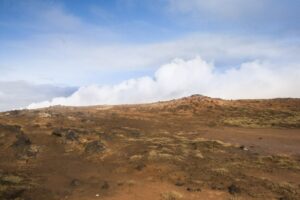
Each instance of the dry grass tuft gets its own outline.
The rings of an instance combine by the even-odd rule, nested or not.
[[[181,193],[174,191],[169,191],[171,192],[166,192],[161,194],[161,200],[179,200],[183,198],[183,195]]]

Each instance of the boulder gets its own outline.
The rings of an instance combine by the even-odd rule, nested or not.
[[[74,187],[79,186],[81,185],[81,181],[77,179],[73,179],[70,184],[70,185]]]
[[[85,152],[88,153],[99,153],[105,150],[105,148],[104,144],[99,141],[92,141],[88,143],[87,143],[85,147]]]
[[[23,134],[19,134],[15,137],[17,137],[17,139],[14,143],[13,146],[16,147],[25,147],[30,146],[32,142],[31,141],[29,138],[29,137],[22,133]]]
[[[110,186],[109,185],[107,181],[104,181],[104,182],[101,188],[107,190],[105,189],[109,189]]]
[[[234,184],[231,184],[228,188],[228,192],[233,195],[236,194],[242,193],[241,192],[241,191],[239,187]]]
[[[58,137],[62,137],[63,135],[61,130],[59,129],[55,129],[54,131],[53,129],[52,135]]]
[[[69,131],[65,134],[67,135],[65,136],[67,140],[76,141],[78,140],[78,134],[73,131]]]

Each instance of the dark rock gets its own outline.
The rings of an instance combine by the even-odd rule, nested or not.
[[[80,180],[77,179],[73,179],[70,184],[70,185],[74,187],[78,186],[82,185],[81,184]]]
[[[201,192],[201,188],[197,188],[187,187],[187,189],[186,190],[190,192]]]
[[[51,123],[47,123],[46,126],[48,128],[52,127],[52,124]]]
[[[23,133],[16,135],[17,139],[13,144],[12,147],[14,147],[15,154],[17,158],[22,159],[26,159],[34,157],[36,157],[39,152],[40,147],[36,145],[33,145],[31,141],[28,136],[27,136]]]
[[[66,135],[66,139],[69,140],[75,141],[78,140],[78,136],[77,133],[76,133],[72,131],[68,131]]]
[[[239,147],[241,150],[248,151],[248,148],[243,145],[242,145]]]
[[[26,152],[25,152],[28,158],[29,157],[36,157],[39,152],[39,148],[40,150],[39,146],[33,145],[32,145],[28,148],[27,148]]]
[[[105,150],[105,148],[104,144],[99,141],[93,141],[88,143],[87,143],[85,148],[85,152],[88,153],[97,153],[101,152]]]
[[[175,184],[176,186],[180,186],[179,187],[184,185],[185,183],[181,181],[177,181]]]
[[[11,114],[9,115],[14,115],[15,116],[20,114],[22,112],[19,110],[13,110],[9,112]]]
[[[3,199],[1,198],[5,199],[10,200],[16,199],[22,197],[22,195],[25,191],[25,189],[21,188],[12,188],[10,189],[9,189],[5,191],[4,191],[2,195],[0,193],[0,198]]]
[[[31,145],[31,140],[24,134],[19,134],[15,137],[17,137],[17,139],[14,143],[13,146],[18,147],[25,147]]]
[[[103,139],[107,141],[112,141],[113,139],[113,138],[112,134],[102,132],[97,134],[99,135],[101,139]]]
[[[134,168],[139,171],[140,171],[147,166],[144,164],[139,164]]]
[[[17,125],[8,125],[0,124],[0,130],[6,132],[10,132],[19,133],[23,132],[21,130],[21,126]]]
[[[193,143],[195,142],[191,143],[192,149],[196,150],[197,148],[197,143]]]
[[[119,186],[123,186],[124,184],[124,182],[120,181],[122,182],[118,182],[117,185]]]
[[[38,124],[34,124],[33,123],[32,128],[37,128],[35,129],[40,128],[40,125]]]
[[[285,197],[280,197],[279,200],[289,200],[289,198]]]
[[[222,183],[215,182],[217,183],[213,183],[211,187],[211,189],[216,190],[223,190],[227,188],[227,186],[225,186],[225,184],[221,182]]]
[[[60,129],[57,129],[53,130],[52,134],[53,136],[62,137],[63,135],[61,130]]]
[[[109,189],[110,186],[109,185],[107,181],[104,181],[104,182],[101,188],[107,190],[105,189]]]
[[[241,191],[239,187],[238,187],[234,184],[230,185],[228,188],[228,192],[233,195],[236,194],[242,193],[241,192]]]
[[[139,132],[135,131],[131,132],[128,134],[132,137],[140,137],[141,134]]]

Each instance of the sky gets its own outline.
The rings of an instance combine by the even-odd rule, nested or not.
[[[79,106],[105,104],[142,103],[171,99],[196,94],[229,99],[251,99],[255,98],[300,97],[300,26],[300,1],[296,0],[192,0],[186,1],[178,0],[30,0],[0,0],[0,111],[24,108],[36,108],[57,105]]]

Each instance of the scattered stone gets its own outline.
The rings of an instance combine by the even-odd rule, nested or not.
[[[56,129],[54,130],[53,130],[52,134],[53,136],[62,137],[63,136],[60,129]]]
[[[13,110],[9,112],[11,114],[9,115],[14,115],[15,116],[20,114],[22,112],[19,110]]]
[[[26,154],[27,154],[28,157],[36,157],[36,156],[39,152],[39,148],[40,150],[39,146],[35,145],[31,145],[27,150]]]
[[[242,150],[246,151],[250,150],[248,148],[243,145],[242,144],[239,148]]]
[[[101,188],[106,190],[109,189],[110,186],[109,185],[107,181],[104,181],[104,182]]]
[[[222,176],[226,175],[229,171],[227,170],[229,169],[223,168],[215,168],[211,170],[213,171],[211,172],[215,172],[217,175]]]
[[[81,185],[81,184],[80,180],[76,179],[73,179],[70,184],[71,186],[76,187]]]
[[[183,195],[180,193],[175,191],[172,191],[170,192],[163,193],[161,194],[162,200],[178,200],[183,198]]]
[[[139,132],[135,131],[131,132],[128,134],[132,137],[140,137],[141,134]]]
[[[136,181],[134,180],[128,180],[127,183],[128,186],[132,186],[136,185]]]
[[[77,133],[76,133],[73,131],[68,131],[66,135],[66,138],[67,140],[76,141],[78,140],[78,136]]]
[[[288,200],[289,198],[284,197],[280,197],[279,200]]]
[[[144,157],[141,155],[134,155],[129,158],[131,162],[132,161],[138,161],[142,159]]]
[[[216,190],[222,190],[226,189],[226,185],[225,187],[224,183],[214,183],[211,185],[211,189]]]
[[[201,189],[199,188],[195,188],[187,187],[187,189],[186,190],[190,192],[201,192]]]
[[[97,197],[100,197],[100,195],[98,194],[94,195]]]
[[[194,142],[192,143],[191,144],[193,150],[197,150],[197,143]]]
[[[51,123],[47,123],[46,126],[48,128],[52,127],[52,124]]]
[[[16,138],[18,139],[13,143],[12,147],[14,147],[15,153],[16,156],[20,159],[27,159],[30,157],[36,157],[36,156],[39,152],[40,147],[36,145],[33,145],[31,141],[28,136],[27,136],[23,133],[19,134],[17,134]]]
[[[17,139],[14,143],[13,146],[18,147],[25,147],[31,145],[31,140],[26,135],[22,133],[23,134],[19,134],[15,137],[17,137]]]
[[[40,125],[38,124],[34,124],[33,123],[32,128],[36,128],[34,129],[39,128],[40,128]]]
[[[100,133],[96,133],[100,136],[100,138],[105,140],[110,141],[114,138],[113,137],[112,135],[105,132],[98,132]]]
[[[76,120],[76,117],[70,116],[68,116],[67,119],[74,121]]]
[[[2,182],[8,184],[18,184],[23,181],[23,178],[19,177],[20,176],[10,175],[5,175],[7,176],[3,176],[0,180]]]
[[[19,133],[23,132],[21,130],[21,126],[17,125],[8,125],[0,124],[0,129],[4,131],[11,132]]]
[[[175,185],[181,187],[182,185],[183,187],[185,183],[181,181],[176,181]]]
[[[203,159],[204,157],[202,153],[201,152],[197,152],[195,155],[196,158]]]
[[[25,189],[23,188],[11,188],[13,189],[9,189],[4,192],[3,193],[0,197],[2,198],[2,196],[5,200],[9,200],[22,199],[21,197],[22,195],[25,191]]]
[[[146,165],[142,163],[143,164],[139,164],[134,168],[139,171],[140,171],[146,167]]]
[[[148,159],[152,161],[156,161],[161,159],[164,160],[171,160],[175,157],[170,154],[166,153],[162,153],[156,150],[151,150],[148,154]]]
[[[94,141],[87,143],[85,148],[85,152],[88,153],[99,153],[105,150],[105,148],[104,144],[99,141]]]
[[[39,112],[39,117],[43,118],[47,118],[51,117],[51,114],[45,112],[41,112],[40,114]]]
[[[239,187],[238,187],[234,184],[230,185],[228,188],[228,192],[233,195],[236,194],[242,193],[241,192],[241,191]]]
[[[124,185],[124,181],[118,181],[117,184],[119,186],[123,186]]]

